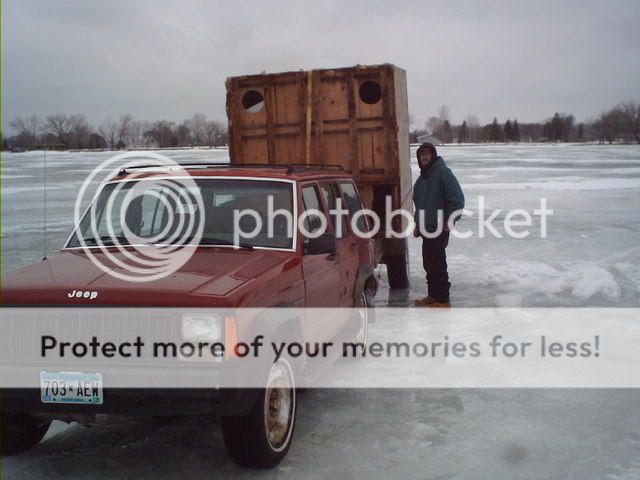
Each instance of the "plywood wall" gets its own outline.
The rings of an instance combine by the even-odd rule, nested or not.
[[[411,188],[408,135],[409,127],[405,71],[392,65],[385,65],[304,71],[234,77],[227,79],[227,108],[232,163],[262,163],[285,164],[289,163],[338,164],[354,175],[362,193],[368,197],[367,187],[382,184],[395,186],[394,203],[401,202]],[[264,99],[262,104],[251,106],[259,98]]]

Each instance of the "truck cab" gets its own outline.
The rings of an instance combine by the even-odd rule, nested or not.
[[[5,276],[2,282],[2,306],[104,306],[230,308],[310,307],[369,307],[376,292],[374,240],[355,233],[353,218],[362,208],[354,179],[340,168],[329,166],[194,164],[175,169],[153,166],[125,169],[105,184],[58,254]],[[274,364],[264,389],[248,391],[168,390],[146,392],[109,391],[109,384],[101,385],[105,393],[99,404],[78,404],[75,398],[58,397],[56,405],[44,400],[42,389],[5,389],[2,393],[2,455],[16,454],[35,445],[44,436],[51,421],[57,418],[66,420],[98,414],[150,415],[219,413],[226,447],[233,461],[244,466],[266,468],[275,466],[288,452],[295,424],[296,394],[293,370],[286,364]],[[153,248],[171,246],[177,237],[189,251],[189,257],[174,272],[142,281],[127,281],[132,252],[151,252]],[[128,195],[142,184],[180,185],[185,176],[191,183],[186,198],[196,190],[202,200],[200,207],[187,209],[187,215],[202,226],[197,237],[186,235],[183,226],[170,213],[185,207],[172,195],[144,193],[127,202]],[[317,330],[329,338],[353,326],[328,321]],[[355,331],[358,339],[366,342],[367,315]],[[253,234],[250,238],[237,238],[237,227]],[[345,207],[346,215],[331,214],[338,204]],[[368,230],[366,218],[360,215],[359,230]],[[278,377],[277,388],[267,382]],[[255,214],[239,216],[250,209]],[[327,220],[324,226],[318,212]]]

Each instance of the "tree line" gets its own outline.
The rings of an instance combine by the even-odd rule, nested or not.
[[[35,115],[19,116],[10,121],[10,127],[16,132],[13,136],[3,139],[3,149],[29,150],[43,148],[72,149],[109,149],[185,147],[226,145],[228,141],[226,124],[213,120],[208,120],[205,114],[198,113],[180,123],[164,120],[152,122],[134,119],[133,115],[125,114],[115,119],[108,118],[96,128],[81,114],[55,113],[41,119]]]
[[[627,143],[640,143],[640,103],[631,101],[621,103],[603,112],[596,119],[576,123],[574,115],[557,112],[543,122],[519,123],[517,119],[508,119],[502,124],[495,117],[491,123],[482,125],[474,115],[469,115],[460,125],[453,125],[449,118],[449,109],[445,106],[440,107],[436,116],[430,117],[425,123],[424,127],[411,130],[409,139],[413,143],[417,143],[426,138],[433,137],[441,143],[524,142],[587,142],[612,143],[616,142]]]
[[[55,113],[41,119],[35,115],[18,116],[9,123],[16,134],[2,139],[2,149],[27,150],[43,148],[74,149],[104,149],[194,147],[201,146],[221,146],[229,143],[226,123],[208,119],[204,113],[198,113],[180,123],[166,120],[152,122],[135,119],[131,114],[124,114],[115,119],[108,118],[96,128],[81,114]],[[476,116],[470,114],[461,124],[453,125],[450,120],[447,106],[441,106],[436,115],[429,118],[423,128],[411,129],[410,140],[413,144],[432,136],[441,143],[524,142],[565,142],[640,143],[640,104],[632,101],[621,103],[601,113],[596,119],[578,123],[572,114],[556,113],[543,122],[521,123],[516,119],[507,119],[503,124],[495,117],[491,123],[482,125]]]

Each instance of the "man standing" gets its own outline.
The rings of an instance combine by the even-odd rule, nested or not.
[[[442,158],[438,156],[435,146],[430,143],[424,143],[417,149],[417,158],[421,173],[414,186],[413,193],[413,198],[415,206],[415,218],[416,228],[413,233],[415,237],[421,236],[423,240],[422,247],[423,265],[426,272],[428,296],[415,301],[416,306],[437,307],[450,307],[449,291],[450,287],[446,258],[446,249],[449,239],[449,226],[458,220],[464,207],[464,196],[461,188],[455,176],[447,166]]]

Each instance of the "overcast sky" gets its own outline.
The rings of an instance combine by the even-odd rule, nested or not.
[[[453,122],[460,122],[471,112],[484,123],[497,116],[500,121],[517,116],[521,121],[544,120],[556,111],[573,113],[581,121],[622,100],[640,100],[640,1],[553,1],[493,2],[363,1],[341,2],[332,0],[239,2],[235,1],[3,0],[2,5],[2,129],[18,114],[83,113],[97,125],[106,117],[129,113],[146,120],[165,119],[180,121],[200,111],[212,119],[226,120],[224,78],[232,75],[389,62],[407,69],[411,116],[421,121],[436,113],[440,104],[449,106]]]

